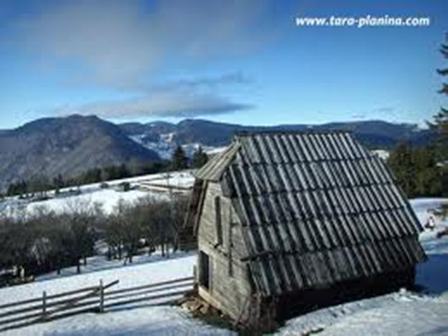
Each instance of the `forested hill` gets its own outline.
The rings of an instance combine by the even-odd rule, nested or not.
[[[119,125],[125,133],[131,136],[138,136],[144,144],[152,143],[169,140],[178,144],[198,143],[207,146],[222,146],[228,144],[232,136],[236,132],[246,131],[250,132],[263,131],[281,131],[292,130],[296,131],[315,130],[347,130],[352,131],[357,138],[365,145],[371,148],[390,149],[397,145],[400,141],[406,141],[416,145],[424,145],[430,142],[434,138],[434,134],[430,131],[418,128],[416,125],[404,123],[399,124],[382,121],[365,121],[349,122],[329,123],[318,125],[296,124],[289,124],[263,127],[224,123],[197,119],[186,119],[176,124],[158,121],[145,124],[139,123],[125,123]]]
[[[80,116],[72,116],[63,118],[47,118],[34,121],[12,130],[0,132],[0,190],[5,188],[10,183],[21,179],[28,180],[38,176],[44,176],[52,178],[58,175],[69,176],[75,176],[91,168],[118,165],[125,162],[146,162],[159,160],[158,154],[134,142],[116,125],[93,116],[84,117]]]
[[[84,116],[74,115],[66,117],[38,119],[15,129],[0,131],[0,192],[5,190],[8,185],[24,180],[28,181],[42,177],[51,180],[62,175],[64,179],[79,176],[89,170],[125,164],[129,166],[145,165],[165,159],[170,159],[177,146],[183,146],[189,157],[200,146],[208,150],[227,145],[236,132],[276,131],[333,130],[348,130],[353,132],[354,136],[371,149],[389,149],[404,141],[417,145],[425,145],[434,137],[431,131],[421,129],[411,124],[397,124],[380,121],[366,121],[335,123],[330,123],[319,125],[293,124],[273,126],[252,126],[224,123],[198,119],[186,119],[176,124],[160,121],[145,123],[126,123],[117,125],[94,116]]]

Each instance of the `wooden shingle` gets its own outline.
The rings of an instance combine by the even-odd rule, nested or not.
[[[385,163],[362,146],[347,132],[306,133],[270,133],[244,134],[236,136],[228,149],[214,158],[196,174],[199,180],[220,182],[225,196],[229,198],[240,220],[248,255],[243,258],[249,265],[252,281],[259,292],[268,296],[370,276],[407,269],[426,258],[418,240],[418,234],[422,229],[406,198],[396,184],[393,176]]]

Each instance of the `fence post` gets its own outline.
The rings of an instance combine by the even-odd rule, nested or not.
[[[100,301],[99,304],[100,304],[99,308],[99,312],[102,313],[104,312],[104,290],[103,281],[101,278],[99,288]]]
[[[42,318],[45,319],[46,319],[46,312],[47,314],[46,310],[47,306],[46,308],[47,298],[46,291],[43,291],[42,304]]]

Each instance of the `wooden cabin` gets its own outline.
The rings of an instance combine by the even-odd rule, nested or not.
[[[348,132],[304,133],[287,133],[270,133],[242,134],[235,136],[231,145],[197,172],[185,228],[197,237],[198,257],[197,272],[198,292],[203,299],[235,320],[244,323],[260,323],[271,318],[283,319],[321,304],[325,305],[375,293],[394,290],[400,287],[413,284],[416,264],[426,258],[418,239],[421,227],[409,203],[384,162],[361,145]]]

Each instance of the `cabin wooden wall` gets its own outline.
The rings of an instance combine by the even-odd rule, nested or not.
[[[198,238],[198,246],[199,250],[204,252],[210,257],[210,282],[208,290],[200,286],[199,291],[200,295],[211,304],[233,318],[238,320],[243,310],[247,305],[247,299],[251,293],[251,288],[247,271],[247,264],[239,260],[247,254],[244,244],[242,240],[241,227],[239,224],[238,217],[231,205],[230,199],[223,197],[221,187],[218,183],[214,183],[210,182],[208,185],[199,223]],[[221,212],[222,244],[218,244],[218,240],[216,220],[216,197],[220,198],[219,200]],[[198,273],[201,269],[198,263]]]

